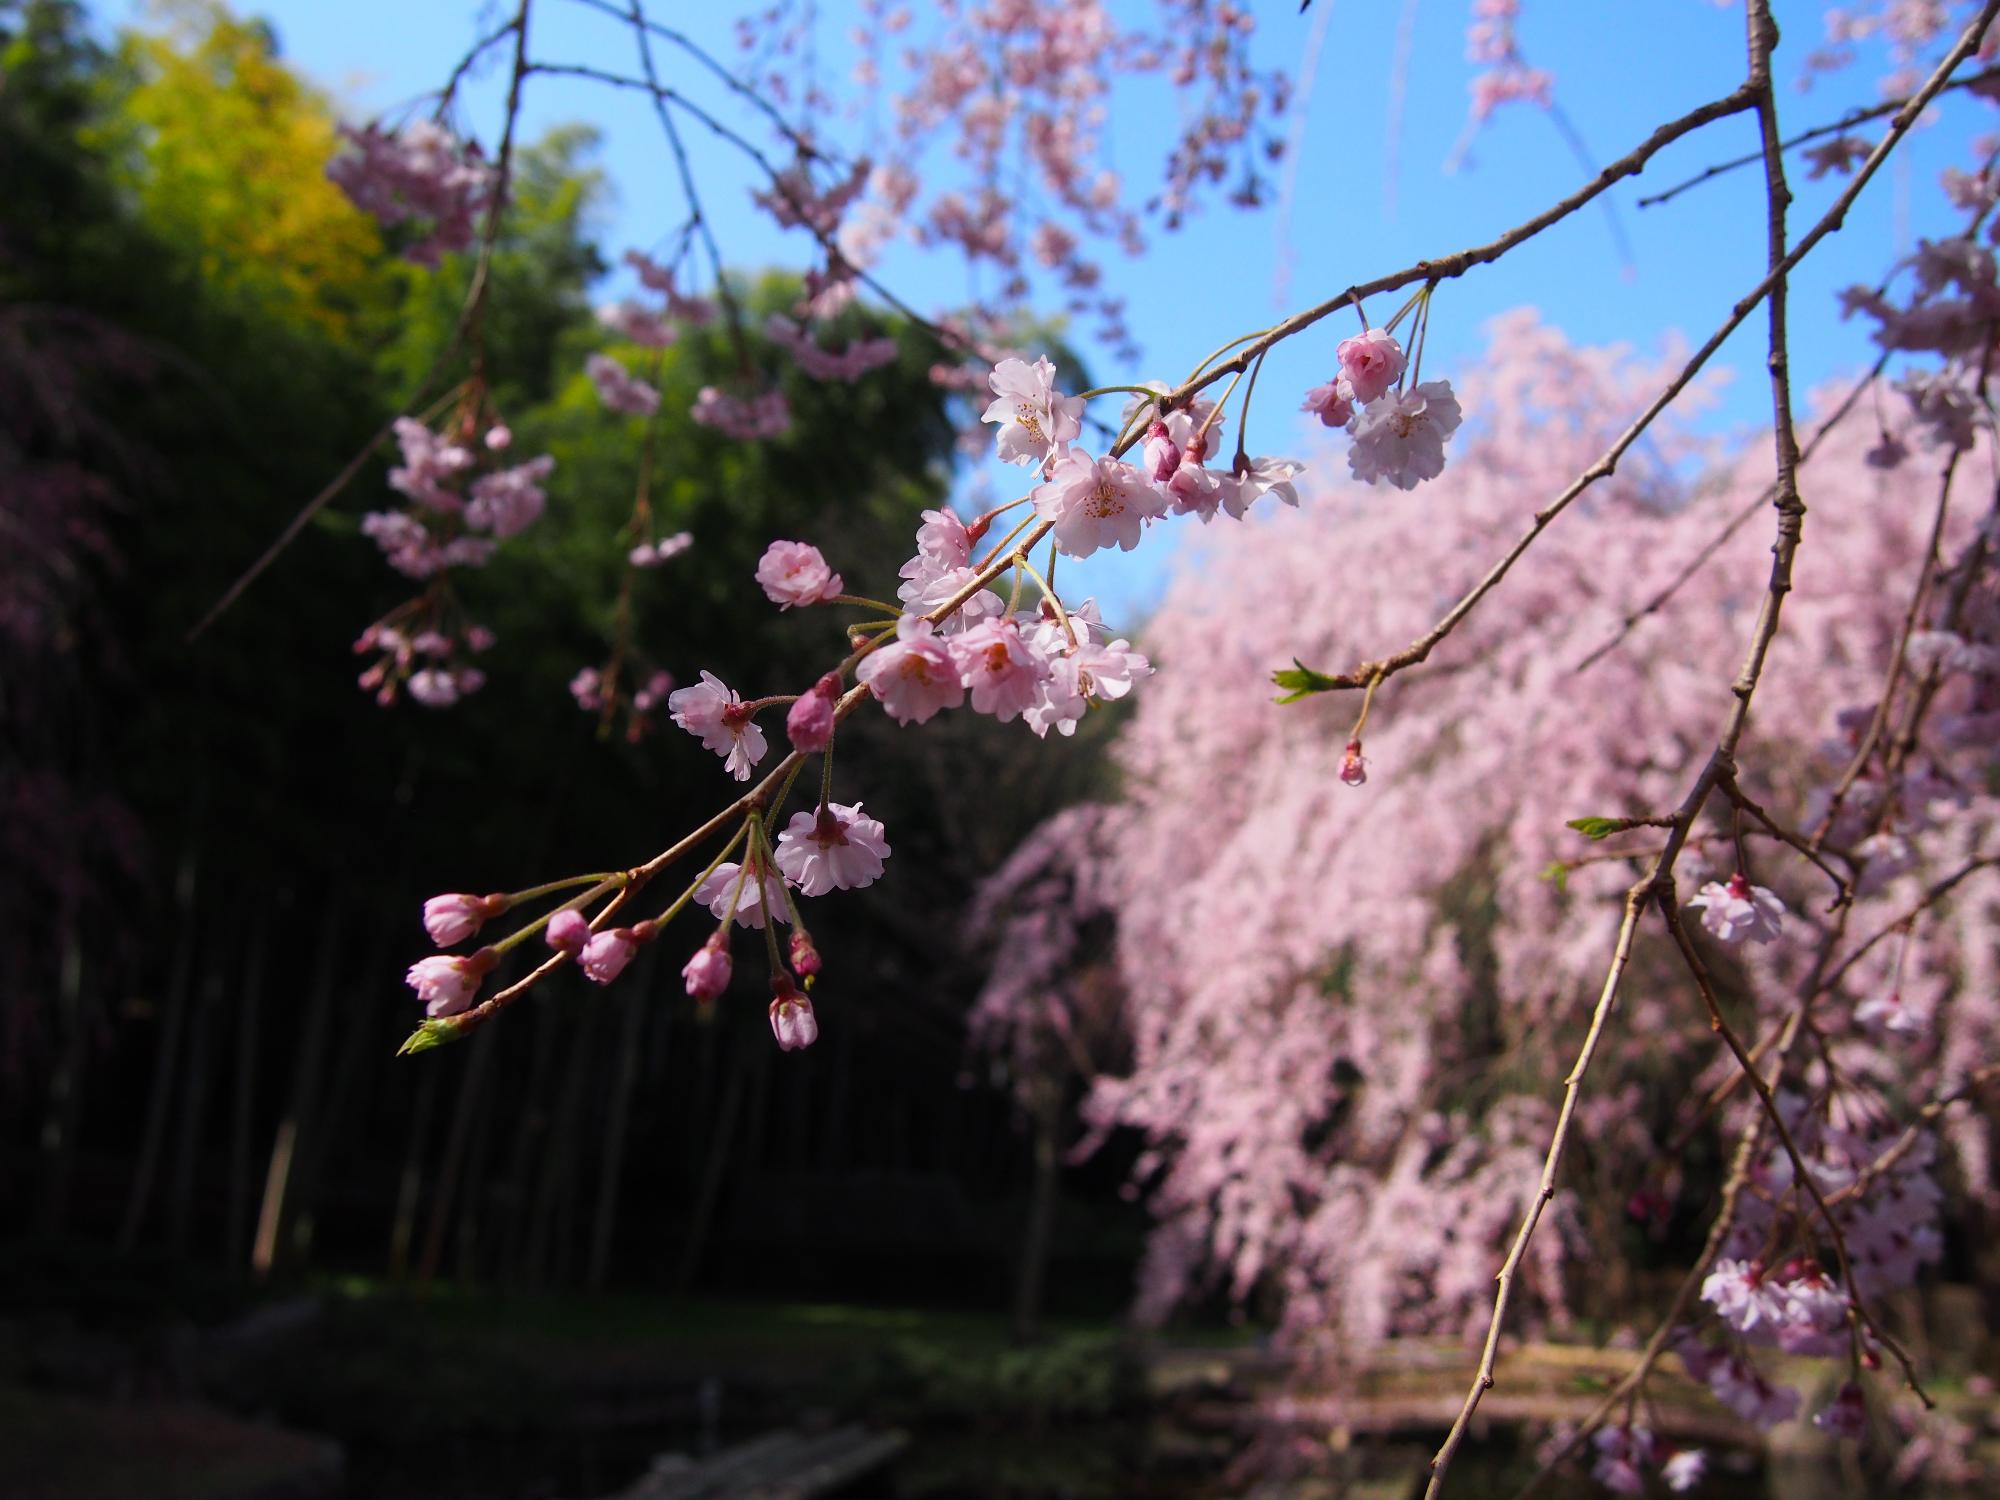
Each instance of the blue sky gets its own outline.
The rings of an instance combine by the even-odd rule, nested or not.
[[[1127,296],[1146,359],[1141,370],[1124,370],[1082,338],[1099,381],[1175,376],[1220,342],[1371,275],[1486,240],[1573,188],[1585,175],[1545,115],[1524,106],[1501,112],[1456,172],[1446,169],[1466,116],[1465,0],[1319,0],[1303,18],[1288,0],[1258,6],[1260,51],[1295,67],[1317,26],[1325,38],[1303,124],[1303,150],[1284,234],[1278,213],[1211,209],[1134,260],[1112,253],[1107,278]],[[1623,342],[1651,351],[1671,329],[1699,341],[1763,272],[1760,174],[1746,168],[1655,209],[1638,210],[1637,197],[1756,146],[1754,120],[1741,115],[1679,143],[1611,195],[1632,251],[1621,261],[1604,214],[1594,208],[1438,293],[1425,367],[1445,370],[1478,352],[1485,322],[1499,312],[1530,303],[1579,343]],[[1734,87],[1744,68],[1741,8],[1696,0],[1527,0],[1520,36],[1528,60],[1555,73],[1558,98],[1598,161],[1622,155],[1657,123]],[[1795,277],[1794,368],[1804,386],[1862,367],[1873,356],[1865,324],[1839,321],[1832,294],[1854,280],[1873,281],[1917,236],[1942,231],[1935,175],[1965,157],[1968,136],[1989,126],[1989,106],[1955,95],[1862,198],[1844,228]],[[489,0],[238,0],[274,23],[286,54],[358,119],[403,106],[434,87],[499,8]],[[670,234],[685,213],[646,101],[577,80],[533,78],[524,103],[528,131],[585,119],[605,132],[600,161],[616,191],[599,229],[609,258]],[[726,257],[741,265],[806,263],[810,241],[777,231],[749,204],[750,168],[723,148],[698,142],[696,171]],[[1262,377],[1252,447],[1312,456],[1289,394],[1327,378],[1339,322],[1280,347]],[[635,73],[628,30],[569,0],[539,0],[533,54]],[[1112,156],[1138,194],[1155,175],[1166,94],[1141,84],[1112,99]],[[1171,550],[1150,544],[1138,553],[1091,560],[1079,571],[1119,617],[1155,598]],[[879,272],[919,308],[963,302],[969,290],[960,266],[913,250],[894,251]],[[1875,67],[1864,64],[1781,100],[1787,133],[1874,101]],[[752,6],[688,6],[652,0],[652,11],[727,58],[732,18]],[[1779,2],[1781,77],[1790,80],[1823,32],[1820,6]],[[504,59],[496,58],[467,91],[464,124],[491,143],[503,99]],[[1705,425],[1747,429],[1764,417],[1765,382],[1737,378]],[[848,8],[823,2],[823,62],[830,72],[845,65]],[[1835,181],[1807,182],[1797,170],[1794,227],[1811,224],[1838,190]],[[1758,373],[1763,324],[1757,315],[1719,357],[1740,372]],[[1399,26],[1409,25],[1409,62],[1399,130],[1390,129]],[[147,14],[145,0],[112,0],[103,11],[113,22]],[[682,60],[664,57],[673,82],[710,98]],[[1152,17],[1152,0],[1120,0],[1121,15]],[[1021,472],[995,466],[994,485],[1016,493]],[[1289,288],[1279,303],[1280,267],[1289,262]]]

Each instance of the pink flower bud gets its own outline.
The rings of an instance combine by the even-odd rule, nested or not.
[[[588,922],[578,910],[566,909],[556,913],[551,919],[545,931],[545,940],[550,948],[573,956],[582,951],[592,936]]]
[[[484,922],[507,909],[505,896],[480,897],[466,894],[447,894],[429,898],[424,904],[423,923],[432,941],[440,947],[452,947],[477,933]]]
[[[503,451],[511,445],[512,439],[511,430],[503,424],[497,424],[487,431],[484,441],[487,448],[492,451]]]
[[[1340,779],[1349,786],[1360,786],[1367,781],[1366,761],[1362,754],[1362,743],[1358,739],[1347,742],[1339,772]]]
[[[1143,449],[1145,466],[1153,483],[1163,483],[1171,478],[1181,464],[1182,452],[1174,442],[1165,423],[1156,419],[1149,428]]]
[[[818,681],[813,688],[794,702],[787,714],[786,729],[793,748],[802,753],[821,753],[831,744],[835,725],[834,704],[840,690],[840,679],[837,673],[829,673]]]
[[[1362,334],[1339,343],[1335,351],[1355,402],[1366,404],[1375,401],[1403,374],[1406,362],[1404,352],[1395,338],[1383,329],[1371,328]]]
[[[638,946],[651,935],[636,928],[611,928],[593,934],[584,945],[580,962],[586,976],[594,982],[603,985],[613,982],[625,969],[636,954]]]
[[[696,1000],[706,1002],[715,1000],[726,991],[733,972],[732,960],[727,945],[718,933],[704,943],[690,959],[682,970],[687,993]]]
[[[792,967],[801,979],[808,979],[818,974],[822,967],[822,959],[809,934],[802,929],[794,931],[790,940],[789,954]]]
[[[497,964],[498,958],[492,949],[484,948],[472,954],[463,956],[434,955],[419,961],[408,970],[407,982],[426,1006],[427,1015],[434,1018],[453,1015],[469,1007],[483,977]]]
[[[780,974],[773,981],[773,999],[768,1011],[774,1035],[781,1050],[794,1051],[810,1046],[818,1037],[818,1026],[810,1000],[799,993],[789,976]]]

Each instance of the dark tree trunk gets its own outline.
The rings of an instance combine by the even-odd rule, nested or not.
[[[237,1273],[247,1262],[251,1185],[251,1147],[259,1050],[259,1038],[270,921],[268,913],[260,918],[251,935],[236,1014],[226,1220],[224,1232],[223,1263]]]
[[[1023,1238],[1010,1320],[1013,1340],[1020,1344],[1032,1343],[1039,1338],[1041,1314],[1060,1180],[1058,1137],[1063,1103],[1058,1088],[1044,1086],[1037,1089],[1032,1111],[1034,1138],[1029,1210]]]

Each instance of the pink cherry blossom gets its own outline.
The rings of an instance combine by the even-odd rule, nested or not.
[[[677,335],[674,327],[658,314],[636,302],[623,301],[599,307],[596,314],[599,324],[627,341],[647,347],[662,348],[673,343]]]
[[[607,410],[624,415],[650,415],[657,410],[661,396],[656,388],[630,374],[621,362],[604,353],[593,353],[586,360],[585,371],[595,387],[600,400]]]
[[[641,939],[640,933],[631,928],[609,928],[590,935],[581,951],[580,965],[587,978],[600,985],[608,985],[622,973],[636,955]]]
[[[786,718],[787,736],[794,749],[802,753],[817,753],[825,751],[832,740],[835,728],[835,703],[841,692],[841,678],[837,672],[829,672],[791,705]]]
[[[1644,1470],[1651,1465],[1654,1448],[1652,1435],[1647,1429],[1638,1427],[1603,1427],[1592,1436],[1596,1455],[1591,1476],[1613,1493],[1626,1494],[1644,1494]]]
[[[1886,1035],[1909,1038],[1923,1035],[1925,1027],[1922,1020],[1904,1000],[1899,992],[1892,990],[1889,994],[1873,996],[1861,1002],[1854,1010],[1854,1021],[1865,1029]]]
[[[682,970],[686,993],[698,1001],[713,1001],[726,992],[733,972],[732,959],[726,942],[718,932],[709,938],[692,956]]]
[[[1708,882],[1686,903],[1689,908],[1702,908],[1702,925],[1721,942],[1736,942],[1746,937],[1759,944],[1771,943],[1780,936],[1783,917],[1787,909],[1782,900],[1766,888],[1751,885],[1742,873],[1738,871],[1726,885],[1719,882]]]
[[[809,979],[818,974],[823,967],[822,958],[809,933],[801,928],[794,928],[788,948],[788,958],[793,971],[801,978]]]
[[[858,889],[872,884],[881,874],[890,851],[881,822],[863,815],[860,803],[849,805],[830,803],[815,812],[796,813],[779,836],[775,857],[780,871],[808,897],[818,897],[834,889]]]
[[[506,899],[462,894],[445,894],[426,899],[423,910],[423,924],[432,941],[440,947],[452,947],[476,934],[484,922],[506,909]]]
[[[1814,1425],[1835,1437],[1858,1440],[1866,1436],[1867,1422],[1867,1406],[1862,1390],[1856,1383],[1850,1381],[1843,1384],[1833,1401],[1813,1416]]]
[[[427,708],[444,708],[456,703],[460,696],[460,686],[455,675],[440,668],[426,668],[410,674],[406,686],[412,700]]]
[[[1349,399],[1364,406],[1379,400],[1403,374],[1406,363],[1404,351],[1393,335],[1380,328],[1371,328],[1361,334],[1341,341],[1335,350]]]
[[[1088,705],[1094,701],[1115,701],[1127,695],[1138,682],[1154,672],[1146,657],[1134,651],[1124,639],[1104,643],[1090,640],[1087,631],[1076,650],[1049,656],[1049,674],[1041,685],[1038,700],[1024,712],[1026,723],[1041,738],[1052,728],[1066,736],[1073,734]],[[1050,622],[1042,626],[1035,641],[1036,648],[1049,653],[1062,638],[1061,627]]]
[[[467,526],[487,530],[499,538],[510,537],[529,527],[543,513],[546,497],[541,484],[555,468],[554,457],[542,455],[526,463],[486,474],[473,481],[465,514]]]
[[[352,149],[329,163],[326,174],[356,205],[386,227],[412,222],[427,226],[427,231],[409,242],[402,254],[416,263],[435,267],[444,252],[463,250],[472,243],[479,220],[490,204],[497,173],[483,158],[476,143],[461,142],[433,121],[416,120],[390,133],[374,123],[359,131],[343,126],[339,132]]]
[[[580,953],[591,938],[589,921],[576,909],[565,909],[554,913],[544,933],[546,945],[555,951],[575,955]]]
[[[749,873],[742,875],[739,894],[739,874],[746,867],[733,861],[719,864],[695,889],[694,900],[706,906],[718,920],[727,920],[732,900],[736,902],[734,919],[737,925],[760,929],[766,925],[766,919],[780,922],[789,921],[784,881],[761,862],[760,857],[751,857]]]
[[[1335,380],[1309,389],[1300,410],[1313,413],[1327,428],[1344,428],[1352,421],[1356,409],[1352,396]]]
[[[712,386],[701,388],[690,411],[692,420],[742,442],[781,437],[789,431],[791,423],[790,409],[782,391],[774,389],[762,392],[747,400],[725,393]]]
[[[1300,503],[1294,481],[1303,471],[1305,466],[1293,460],[1270,457],[1259,457],[1245,461],[1239,468],[1219,478],[1219,499],[1221,507],[1233,518],[1241,519],[1252,503],[1268,494],[1294,509]]]
[[[921,565],[928,564],[933,571],[942,572],[967,566],[971,562],[972,539],[964,522],[949,508],[922,511],[917,537],[918,553],[911,563],[905,564],[900,576],[911,577],[924,570]]]
[[[1151,482],[1156,485],[1168,482],[1181,465],[1183,454],[1166,423],[1156,419],[1149,427],[1143,447],[1144,461],[1143,471]]]
[[[959,707],[965,700],[965,689],[957,663],[943,640],[937,638],[929,621],[907,613],[898,619],[896,639],[875,650],[858,664],[855,675],[883,705],[885,712],[900,724],[924,723],[942,709]]]
[[[1107,545],[1130,551],[1139,543],[1145,520],[1163,513],[1166,502],[1135,467],[1110,458],[1095,458],[1072,450],[1055,462],[1049,480],[1032,491],[1036,513],[1053,522],[1057,545],[1065,554],[1082,558]]]
[[[472,954],[462,956],[434,955],[419,961],[408,970],[407,981],[425,1005],[427,1015],[436,1018],[457,1014],[470,1006],[483,978],[497,964],[497,957],[491,949],[482,949]]]
[[[1010,721],[1034,706],[1050,667],[1047,659],[1024,638],[1014,620],[988,620],[949,640],[951,654],[975,711],[994,714],[1002,723]]]
[[[755,576],[769,598],[784,609],[829,601],[841,593],[843,587],[841,577],[832,571],[818,549],[810,544],[795,541],[779,540],[771,543],[760,559]]]
[[[1707,1462],[1706,1452],[1701,1449],[1688,1449],[1676,1453],[1660,1467],[1661,1478],[1668,1488],[1676,1492],[1685,1492],[1696,1487],[1705,1475]]]
[[[1421,481],[1437,478],[1444,469],[1444,442],[1458,429],[1463,417],[1448,381],[1427,381],[1404,393],[1391,393],[1363,409],[1354,422],[1348,458],[1355,479],[1370,483],[1381,481],[1403,490],[1412,490]]]
[[[817,1040],[819,1030],[811,1000],[799,991],[787,975],[779,975],[773,982],[773,999],[768,1010],[774,1036],[783,1051],[803,1050]]]
[[[1019,358],[1001,359],[987,379],[995,398],[982,415],[983,422],[999,423],[996,439],[1000,459],[1023,467],[1043,463],[1080,435],[1084,400],[1080,397],[1064,397],[1055,390],[1055,367],[1046,357],[1031,364]]]
[[[898,588],[898,596],[910,616],[927,616],[946,606],[975,581],[978,570],[968,566],[938,570],[926,559],[919,557],[904,566],[905,582]],[[980,588],[967,597],[937,628],[942,635],[955,635],[986,619],[997,617],[1006,613],[1006,602],[992,589]]]
[[[388,472],[389,487],[434,510],[456,514],[464,503],[457,487],[458,477],[474,466],[476,459],[471,450],[436,433],[411,417],[398,418],[393,427],[403,461]]]
[[[640,543],[628,552],[628,562],[636,568],[650,568],[659,566],[686,551],[693,545],[693,538],[690,532],[683,531],[657,541]]]
[[[738,695],[711,673],[703,669],[700,683],[672,692],[667,701],[671,717],[678,726],[699,738],[704,748],[725,757],[725,767],[735,779],[746,782],[768,749],[764,734],[744,708]]]

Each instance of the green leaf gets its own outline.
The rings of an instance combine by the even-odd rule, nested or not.
[[[1559,893],[1566,893],[1567,876],[1571,868],[1566,862],[1554,861],[1540,872],[1540,878],[1552,882]]]
[[[1630,820],[1592,816],[1586,816],[1567,821],[1565,826],[1582,834],[1594,843],[1632,826]]]
[[[414,1055],[459,1039],[463,1029],[460,1023],[447,1018],[425,1020],[398,1049],[397,1056]]]
[[[1342,685],[1335,679],[1306,666],[1295,658],[1294,669],[1279,669],[1272,673],[1274,685],[1289,691],[1275,701],[1281,704],[1290,703],[1311,695],[1339,689]]]

